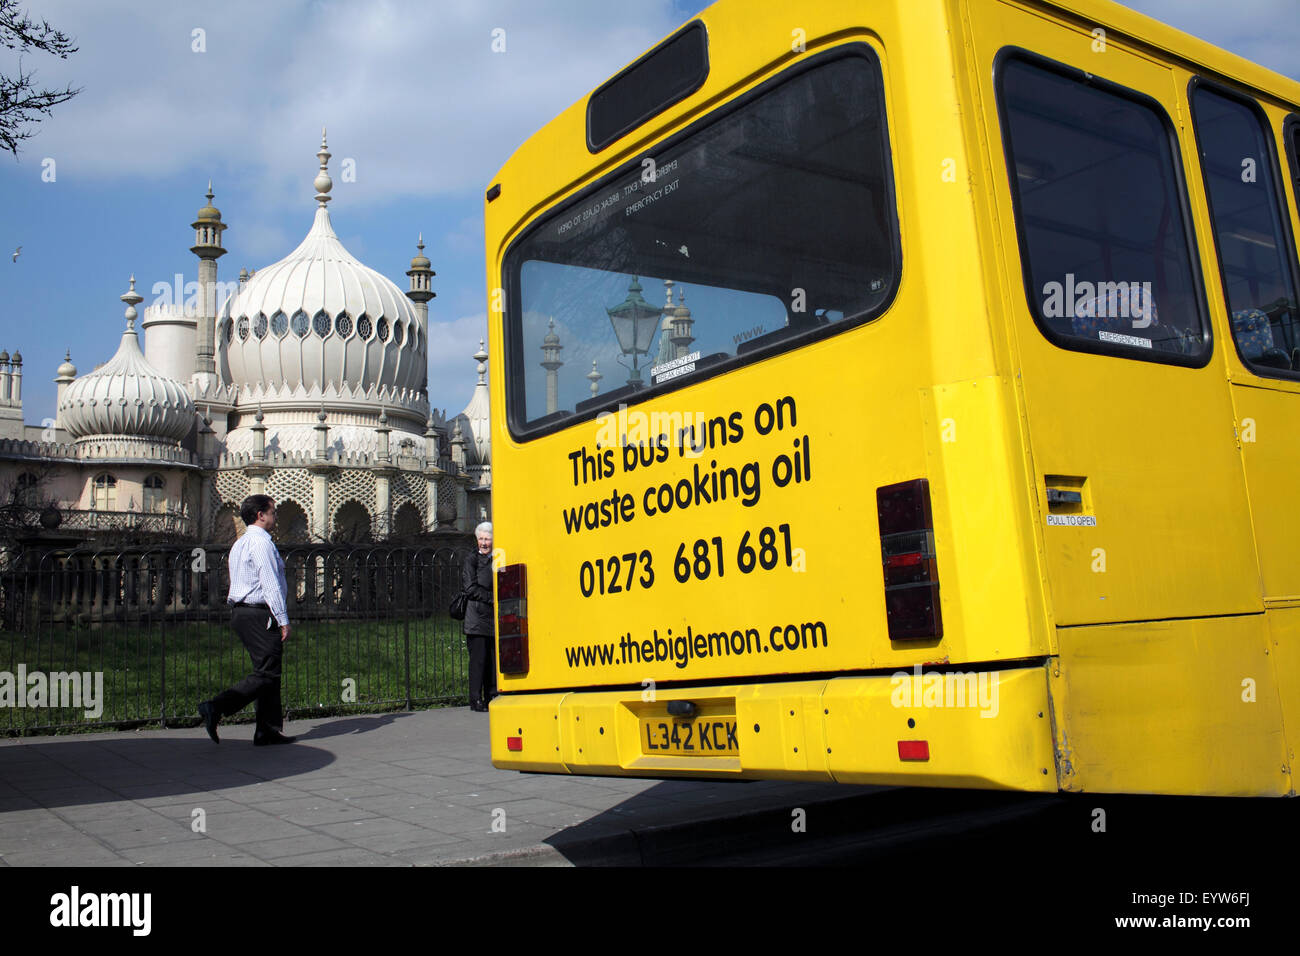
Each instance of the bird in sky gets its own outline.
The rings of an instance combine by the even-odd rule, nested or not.
[[[23,246],[19,245],[12,255],[12,261],[16,263],[17,260],[22,251],[22,247]]]

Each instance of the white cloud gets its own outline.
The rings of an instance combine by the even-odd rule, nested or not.
[[[487,339],[487,317],[485,311],[448,321],[430,322],[428,389],[430,405],[456,415],[468,402],[476,379],[473,355],[477,352],[479,340]]]
[[[325,0],[287,4],[235,0],[226,4],[85,3],[79,0],[46,0],[38,14],[74,37],[81,48],[66,61],[27,58],[44,84],[74,83],[85,90],[41,125],[21,156],[26,163],[56,156],[62,168],[87,177],[156,176],[209,165],[226,192],[252,193],[260,204],[300,207],[314,173],[313,153],[323,124],[329,126],[335,191],[361,203],[480,190],[521,141],[676,26],[678,18],[668,0],[637,4],[632,17],[614,16],[603,0],[571,0],[565,4],[442,2],[438,4]],[[341,182],[343,159],[355,159],[356,183]],[[492,52],[492,30],[505,29],[506,52]],[[205,52],[193,52],[192,32],[204,29]],[[0,69],[12,66],[12,57],[0,56]]]

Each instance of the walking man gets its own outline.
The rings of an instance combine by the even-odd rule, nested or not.
[[[233,715],[252,702],[256,702],[256,724],[253,742],[257,746],[292,743],[296,738],[282,734],[283,720],[281,706],[281,662],[283,646],[290,633],[287,611],[287,588],[284,563],[269,533],[275,525],[276,510],[273,498],[256,493],[242,501],[240,515],[246,526],[245,534],[232,546],[229,555],[230,588],[227,603],[232,605],[232,627],[250,655],[254,670],[248,677],[213,698],[197,705],[209,737],[218,744],[217,725],[222,717]]]

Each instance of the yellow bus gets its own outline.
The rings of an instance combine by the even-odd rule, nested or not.
[[[1300,84],[1104,0],[813,0],[800,4],[721,0],[556,118],[518,148],[486,192],[500,695],[490,707],[493,764],[522,771],[671,778],[763,778],[1050,791],[1292,796],[1300,721],[1300,332],[1296,246]]]

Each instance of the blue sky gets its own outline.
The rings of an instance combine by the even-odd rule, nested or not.
[[[485,327],[482,194],[491,177],[522,140],[707,4],[674,0],[523,2],[472,0],[417,2],[314,0],[210,3],[152,0],[30,0],[26,9],[75,37],[81,50],[66,61],[32,55],[23,60],[43,84],[82,86],[84,91],[43,123],[16,159],[0,155],[0,269],[0,348],[23,351],[26,420],[34,424],[54,412],[54,371],[67,348],[83,374],[110,357],[120,339],[127,275],[133,273],[148,305],[154,282],[197,277],[191,225],[210,177],[227,229],[219,277],[233,281],[241,267],[261,268],[291,252],[311,225],[320,127],[327,124],[335,185],[331,213],[335,229],[350,252],[406,289],[408,265],[420,231],[437,274],[430,310],[430,402],[454,412],[465,405],[474,379],[472,357]],[[1130,6],[1300,80],[1300,2],[1296,0],[1135,0]],[[505,53],[492,52],[493,30],[504,29]],[[16,58],[0,50],[0,70],[11,74]],[[354,162],[355,182],[343,182],[341,166]],[[195,51],[194,30],[203,29],[203,52]],[[42,180],[53,159],[54,182]],[[7,254],[22,245],[18,264]]]

